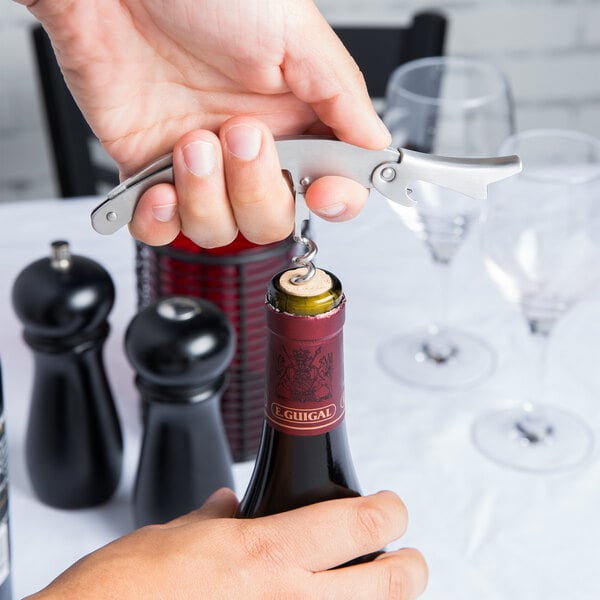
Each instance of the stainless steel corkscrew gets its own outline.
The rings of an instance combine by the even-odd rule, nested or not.
[[[306,253],[293,259],[296,264],[307,268],[306,273],[296,278],[295,283],[300,284],[312,278],[315,270],[313,262],[317,252],[316,243],[302,233],[310,215],[305,199],[306,190],[313,181],[325,175],[336,175],[353,179],[368,188],[373,188],[389,200],[407,206],[416,204],[411,197],[410,182],[418,180],[435,184],[478,199],[486,199],[488,185],[516,174],[521,170],[521,160],[516,156],[481,158],[440,157],[401,148],[389,147],[383,150],[367,150],[335,139],[315,136],[287,136],[276,139],[281,169],[288,174],[295,200],[295,217],[294,240],[307,248]],[[172,154],[158,159],[110,191],[105,201],[95,208],[91,215],[93,229],[102,234],[112,234],[132,219],[136,204],[142,194],[153,185],[163,182],[173,182]]]

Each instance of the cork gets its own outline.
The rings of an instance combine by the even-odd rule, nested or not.
[[[291,283],[291,278],[303,275],[307,270],[303,267],[298,268],[286,271],[281,275],[279,282],[281,289],[290,295],[298,297],[314,297],[325,293],[331,290],[333,284],[331,278],[327,273],[320,269],[316,269],[315,276],[308,281],[297,284]]]

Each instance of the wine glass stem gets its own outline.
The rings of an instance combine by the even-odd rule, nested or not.
[[[450,281],[450,272],[449,263],[433,259],[433,261],[436,272],[436,279],[438,286],[435,302],[435,314],[432,322],[428,329],[428,335],[424,345],[424,349],[429,359],[441,362],[448,360],[456,353],[456,349],[452,342],[448,337],[446,332],[447,326],[448,305]]]
[[[550,332],[538,329],[530,322],[530,329],[535,352],[535,366],[533,372],[533,376],[530,387],[530,401],[525,403],[523,415],[514,422],[514,435],[523,445],[546,443],[551,441],[554,433],[554,426],[544,415],[535,410],[536,406],[541,402],[545,392],[547,358]]]
[[[540,402],[544,395],[547,365],[549,338],[549,332],[541,331],[531,330],[531,335],[535,352],[535,365],[533,375],[534,376],[531,387],[531,403],[536,404]]]
[[[449,267],[449,263],[434,260],[433,262],[435,269],[435,279],[437,283],[437,287],[434,300],[434,313],[431,328],[433,332],[441,333],[447,326],[450,279]]]

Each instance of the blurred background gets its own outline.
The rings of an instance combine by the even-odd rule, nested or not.
[[[317,0],[316,3],[328,20],[337,24],[355,24],[406,23],[415,11],[430,8],[442,10],[449,20],[445,54],[478,57],[494,62],[504,70],[511,80],[516,101],[517,129],[549,126],[577,129],[600,137],[600,78],[597,71],[600,58],[600,0],[440,0],[431,4],[418,0]],[[34,21],[25,8],[5,0],[0,7],[0,201],[57,196],[58,191],[51,163],[50,150],[39,93],[39,86],[29,31]]]

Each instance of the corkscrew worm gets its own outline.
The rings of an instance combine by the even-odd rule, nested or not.
[[[368,188],[374,188],[387,199],[405,206],[414,206],[415,202],[410,196],[411,182],[422,181],[448,188],[476,199],[487,199],[487,185],[511,176],[521,171],[521,162],[518,156],[483,158],[442,157],[399,148],[388,147],[382,150],[368,150],[331,138],[316,136],[285,136],[275,140],[282,171],[288,173],[295,200],[295,216],[294,241],[306,245],[306,253],[294,258],[294,264],[307,267],[307,272],[297,277],[295,283],[300,284],[312,278],[315,268],[313,262],[317,252],[316,244],[303,233],[310,214],[304,196],[310,183],[323,176],[334,175],[353,179]],[[158,159],[110,191],[104,201],[91,212],[92,227],[101,234],[112,234],[131,220],[138,200],[145,191],[157,183],[173,182],[172,154],[168,154]]]
[[[298,244],[304,245],[306,249],[304,254],[292,258],[293,264],[307,270],[301,275],[296,275],[290,279],[291,283],[298,285],[304,284],[312,279],[316,273],[316,269],[313,262],[318,251],[317,245],[312,239],[307,236],[305,232],[308,225],[310,214],[305,198],[306,191],[311,182],[310,178],[304,176],[299,182],[295,189],[295,219],[293,239]],[[293,180],[292,181],[292,189],[294,189]]]
[[[305,236],[302,236],[298,241],[306,246],[306,252],[302,255],[293,257],[292,262],[298,267],[306,268],[306,272],[301,275],[297,275],[290,278],[291,283],[298,285],[305,283],[313,278],[316,272],[316,268],[313,262],[318,251],[317,245],[312,239]]]

